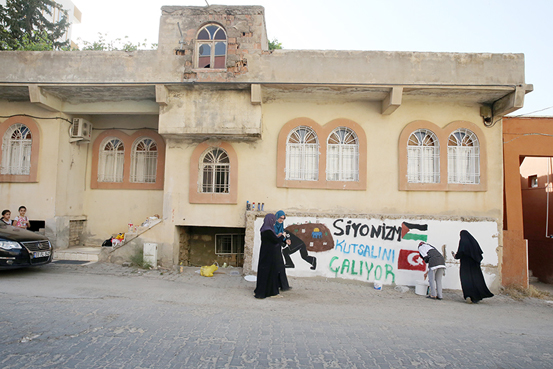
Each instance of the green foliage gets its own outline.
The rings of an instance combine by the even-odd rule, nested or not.
[[[144,260],[143,254],[143,250],[138,248],[137,252],[130,257],[131,264],[139,268],[146,269],[151,269],[152,265]]]
[[[268,42],[269,46],[269,50],[282,49],[282,43],[278,42],[278,41],[275,37],[273,40],[269,40]]]
[[[64,10],[61,5],[51,0],[7,0],[5,6],[0,5],[0,50],[59,50],[68,48],[69,41],[60,41],[70,24],[67,18],[67,11]],[[52,16],[52,9],[59,8],[63,15],[59,22],[51,22],[44,15],[48,15]]]
[[[134,43],[128,40],[128,36],[125,36],[123,41],[121,38],[117,38],[114,40],[107,40],[107,34],[98,33],[99,37],[97,41],[91,42],[80,39],[78,39],[79,43],[83,46],[78,50],[89,51],[115,51],[119,50],[124,51],[136,51],[140,49],[144,49],[148,48],[147,40],[146,39],[142,42]],[[157,44],[151,44],[149,48],[154,50],[157,46]]]

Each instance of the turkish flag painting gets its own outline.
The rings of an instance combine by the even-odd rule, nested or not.
[[[398,269],[402,269],[422,271],[426,271],[426,266],[424,260],[420,256],[418,251],[406,250],[402,249],[399,253],[398,262]]]

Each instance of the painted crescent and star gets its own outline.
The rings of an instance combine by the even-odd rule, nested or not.
[[[418,252],[412,252],[407,258],[408,263],[411,265],[415,266],[419,265],[423,265],[424,262],[422,260],[419,256]]]

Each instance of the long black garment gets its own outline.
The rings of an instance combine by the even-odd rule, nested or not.
[[[257,275],[257,281],[256,288],[254,292],[256,298],[262,298],[279,295],[279,287],[284,290],[289,289],[287,278],[285,272],[281,249],[281,241],[276,236],[274,232],[270,230],[261,231],[261,243]]]
[[[482,255],[482,250],[476,240],[467,230],[461,231],[459,245],[455,258],[460,260],[460,277],[464,298],[470,297],[472,302],[475,303],[485,298],[492,297],[494,296],[487,287],[484,279],[480,264],[483,258]]]

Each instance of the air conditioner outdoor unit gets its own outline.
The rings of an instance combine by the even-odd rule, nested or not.
[[[91,139],[92,124],[86,120],[81,118],[73,118],[73,123],[70,129],[70,142],[83,141],[90,141]]]

